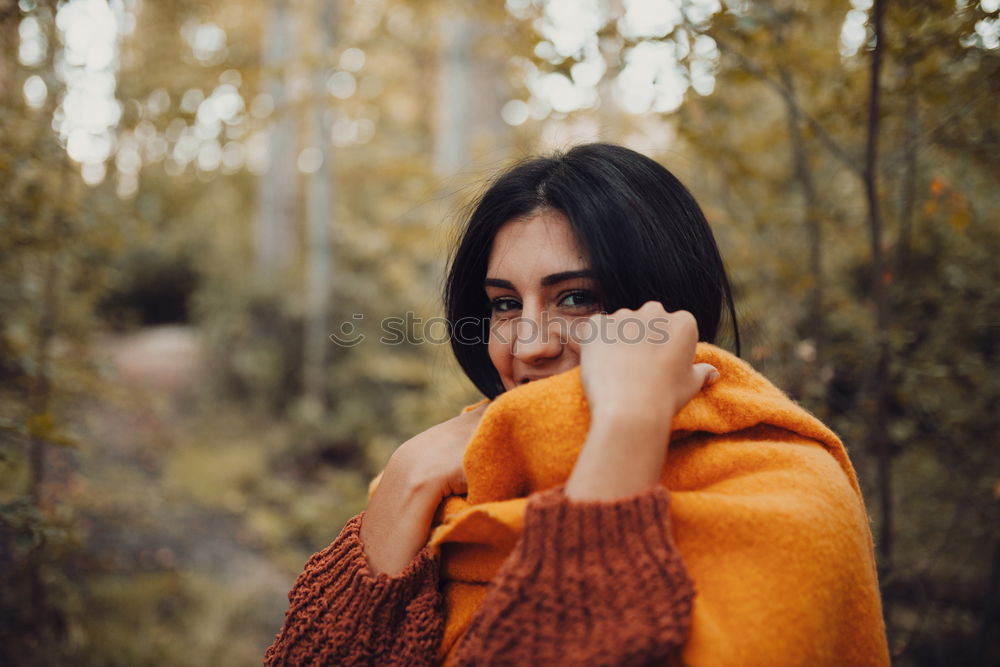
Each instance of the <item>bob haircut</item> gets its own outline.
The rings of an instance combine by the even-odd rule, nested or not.
[[[621,146],[599,143],[576,146],[567,152],[522,161],[500,174],[474,204],[449,267],[444,297],[452,350],[465,373],[482,393],[492,399],[505,390],[487,352],[490,310],[484,284],[490,251],[497,232],[505,223],[528,216],[537,209],[548,207],[562,212],[568,219],[575,236],[594,273],[601,310],[609,313],[621,308],[636,309],[648,300],[660,301],[668,311],[687,310],[695,316],[701,341],[715,342],[724,306],[730,315],[735,349],[739,355],[739,334],[730,285],[713,235],[697,202],[675,176],[654,160]]]

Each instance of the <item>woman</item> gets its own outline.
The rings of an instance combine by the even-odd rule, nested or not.
[[[518,164],[499,177],[478,201],[453,259],[445,295],[455,357],[487,400],[405,442],[391,457],[364,513],[351,520],[331,546],[311,559],[291,592],[285,625],[266,655],[267,664],[657,664],[888,664],[867,518],[851,465],[837,437],[738,359],[711,345],[725,311],[739,342],[728,280],[705,217],[687,190],[661,165],[623,147],[595,144]]]

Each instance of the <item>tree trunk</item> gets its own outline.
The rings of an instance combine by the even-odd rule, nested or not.
[[[476,84],[470,62],[474,24],[462,13],[444,15],[440,20],[440,28],[443,40],[439,78],[439,89],[436,107],[437,113],[437,129],[435,133],[434,166],[439,174],[450,175],[468,164],[470,158],[468,142],[471,129],[472,98]]]
[[[326,86],[327,70],[324,63],[334,44],[336,5],[335,0],[320,0],[316,8],[319,14],[315,29],[315,56],[314,61],[311,136],[310,145],[320,150],[321,160],[319,168],[311,174],[307,186],[307,255],[306,318],[304,349],[303,386],[306,395],[321,401],[325,400],[325,367],[328,338],[328,318],[331,270],[331,247],[329,231],[331,224],[332,156],[330,130],[328,119]]]
[[[977,642],[976,657],[975,664],[987,667],[990,663],[990,641],[993,636],[991,629],[995,622],[998,605],[998,596],[1000,596],[1000,539],[995,540],[992,564],[985,592],[983,598],[983,606]]]
[[[867,134],[864,177],[869,222],[872,257],[872,294],[874,302],[876,357],[871,386],[872,408],[870,431],[870,450],[877,455],[880,508],[880,520],[878,540],[878,556],[883,578],[887,578],[892,568],[893,533],[893,514],[890,446],[886,421],[890,360],[889,333],[889,320],[886,273],[882,249],[882,227],[878,193],[878,176],[877,169],[880,98],[879,79],[884,48],[883,24],[886,0],[875,0],[873,12],[875,44],[872,52]],[[887,596],[884,606],[888,629],[892,601]]]
[[[17,0],[0,0],[0,95],[4,99],[10,99],[21,92],[17,89],[17,77],[19,38],[20,12]]]
[[[263,53],[264,87],[273,102],[273,111],[268,132],[268,164],[266,172],[259,180],[258,218],[255,233],[256,271],[259,279],[272,284],[277,277],[281,277],[293,258],[294,240],[296,165],[296,133],[295,112],[291,105],[286,81],[288,64],[294,48],[290,10],[285,0],[271,0],[265,29]]]
[[[61,274],[61,249],[57,247],[49,250],[47,257],[35,344],[35,369],[30,386],[27,404],[32,425],[29,446],[30,475],[29,484],[29,494],[35,505],[41,507],[46,504],[44,489],[46,473],[46,442],[44,433],[35,433],[50,421],[51,387],[49,373],[51,346],[56,331],[59,302],[59,282]]]
[[[906,96],[904,127],[903,168],[900,196],[900,208],[899,217],[900,221],[899,234],[896,246],[895,271],[900,278],[904,278],[908,272],[913,215],[916,195],[916,182],[919,133],[919,112],[916,91],[911,85]],[[907,62],[903,75],[904,80],[912,81],[913,63]]]
[[[61,304],[61,280],[66,256],[62,244],[69,235],[64,219],[57,211],[45,206],[39,213],[39,220],[44,230],[38,237],[49,240],[43,251],[44,272],[41,276],[42,289],[35,335],[34,372],[28,389],[26,405],[30,422],[28,456],[30,473],[28,494],[37,508],[47,506],[45,491],[48,443],[46,431],[51,421],[52,387],[50,373],[52,344],[56,335]],[[60,102],[52,83],[57,51],[56,24],[56,12],[54,8],[45,17],[39,16],[48,45],[42,71],[50,86],[45,106],[40,110],[43,118],[51,118]],[[52,146],[54,139],[46,122],[33,126],[35,141],[38,146]],[[56,172],[57,176],[53,191],[61,193],[67,186],[67,175],[72,168],[67,164],[60,164]]]

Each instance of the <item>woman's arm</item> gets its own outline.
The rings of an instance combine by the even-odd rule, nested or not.
[[[399,573],[426,543],[435,510],[445,496],[467,493],[467,486],[462,461],[465,448],[488,405],[484,404],[422,432],[401,445],[391,457],[366,511],[360,534],[369,563],[375,571],[391,575]]]
[[[429,665],[435,663],[444,621],[441,596],[438,590],[438,563],[428,550],[421,550],[398,575],[393,577],[372,571],[367,562],[359,535],[363,514],[353,518],[331,545],[311,558],[291,589],[284,625],[265,655],[264,666],[293,665]]]
[[[622,330],[625,322],[639,329],[629,334],[629,341],[597,339],[581,345],[581,377],[591,413],[591,422],[587,438],[566,486],[566,496],[578,500],[614,500],[646,491],[657,485],[666,459],[673,417],[704,387],[716,381],[720,374],[709,364],[694,364],[698,332],[696,320],[688,311],[667,312],[660,303],[651,301],[636,310],[622,309],[610,315],[602,314],[593,317],[619,323],[616,328],[597,322],[597,331]],[[659,331],[653,324],[669,325],[669,336],[665,341],[647,334]]]
[[[668,493],[661,486],[632,497],[610,502],[579,502],[569,500],[559,488],[532,496],[526,513],[524,531],[518,545],[499,572],[457,650],[454,665],[519,665],[578,664],[609,665],[664,664],[686,641],[691,616],[693,585],[670,534]]]
[[[442,599],[438,589],[438,562],[424,546],[435,509],[443,496],[465,491],[464,474],[461,469],[462,451],[487,406],[483,405],[436,426],[405,442],[392,456],[365,512],[351,520],[332,544],[309,561],[289,595],[290,604],[282,630],[266,654],[265,665],[341,664],[418,665],[435,663],[443,625]]]
[[[658,484],[666,459],[673,416],[705,385],[715,381],[719,373],[710,365],[693,363],[698,328],[689,312],[669,313],[670,342],[620,343],[596,340],[582,347],[582,377],[592,416],[587,438],[565,488],[538,494],[529,501],[521,540],[498,574],[458,649],[457,664],[645,664],[665,661],[685,643],[692,611],[693,583],[671,537],[668,491]],[[646,324],[668,315],[658,303],[650,302],[638,310],[615,313]]]
[[[537,494],[529,501],[521,540],[502,567],[457,650],[456,665],[523,664],[596,664],[619,665],[665,663],[687,640],[692,611],[693,583],[671,536],[668,491],[657,483],[665,459],[670,419],[649,420],[596,415],[567,486]]]

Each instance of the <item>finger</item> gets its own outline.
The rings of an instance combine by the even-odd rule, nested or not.
[[[492,402],[485,399],[473,407],[467,407],[461,412],[465,413],[482,414],[491,403]]]
[[[450,479],[448,484],[450,493],[452,495],[464,495],[468,493],[468,486],[464,471],[460,471],[459,475],[454,476]]]
[[[493,403],[488,402],[468,412],[468,416],[478,424],[482,420],[488,407]]]
[[[706,363],[696,363],[693,368],[697,379],[700,380],[700,385],[702,388],[710,386],[719,380],[721,375],[717,369],[713,365]]]

